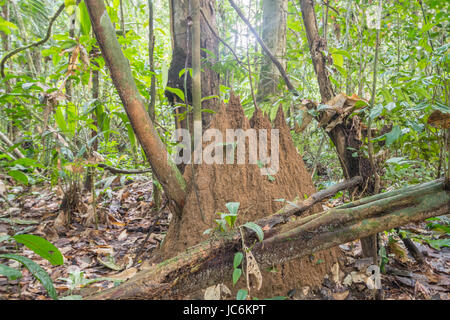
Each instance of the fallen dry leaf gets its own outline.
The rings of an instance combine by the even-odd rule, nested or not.
[[[346,291],[339,293],[333,293],[332,295],[335,300],[344,300],[348,297],[349,293],[349,292],[347,289]]]
[[[138,271],[136,267],[132,267],[132,268],[127,269],[117,274],[107,275],[108,278],[125,281],[133,277],[137,272]]]

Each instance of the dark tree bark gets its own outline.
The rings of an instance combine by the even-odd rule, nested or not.
[[[180,77],[180,73],[185,67],[192,68],[192,53],[188,45],[188,41],[192,45],[192,30],[190,30],[188,39],[188,23],[192,23],[193,4],[188,1],[169,0],[170,10],[172,42],[172,61],[169,70],[167,87],[176,88],[185,92],[184,83],[184,76]],[[201,75],[202,90],[201,92],[202,98],[219,95],[219,76],[216,72],[212,70],[212,65],[217,61],[218,53],[218,39],[211,30],[212,27],[217,35],[215,16],[215,0],[199,0],[201,8],[203,12],[200,23],[201,27],[201,38],[200,42],[201,50],[202,67],[203,71]],[[202,109],[218,110],[218,99],[214,98],[202,101]],[[192,106],[192,80],[189,73],[187,73],[187,102]],[[171,92],[166,90],[166,95],[170,103],[173,105],[177,103],[184,104],[176,95]],[[207,128],[212,116],[210,113],[202,112],[203,127]],[[177,128],[188,128],[187,121],[187,117],[183,120],[177,121]],[[176,109],[176,114],[182,114],[187,110],[183,107]],[[208,23],[204,20],[208,19]]]
[[[314,7],[314,0],[301,0],[300,2],[302,14],[306,32],[312,60],[315,72],[317,76],[322,102],[328,102],[334,95],[331,83],[326,69],[327,59],[322,52],[327,50],[327,44],[325,39],[319,35]]]
[[[328,134],[335,146],[345,178],[349,179],[356,176],[363,176],[365,183],[359,190],[359,196],[372,194],[375,189],[374,172],[369,160],[359,153],[362,142],[359,137],[360,135],[360,120],[358,116],[353,116],[353,118],[347,117],[328,132]],[[302,14],[309,45],[311,56],[318,82],[322,102],[329,103],[334,96],[334,94],[328,72],[326,69],[327,59],[322,52],[327,50],[327,44],[325,39],[319,35],[314,8],[313,0],[300,0]],[[369,256],[376,257],[376,236],[372,236],[361,240],[364,255]],[[358,153],[355,157],[355,151]]]

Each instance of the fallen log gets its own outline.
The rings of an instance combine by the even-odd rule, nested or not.
[[[444,180],[440,179],[429,183],[408,187],[362,199],[321,213],[295,219],[269,228],[264,228],[264,240],[258,243],[255,236],[248,233],[244,236],[247,244],[253,243],[252,252],[260,268],[270,267],[297,258],[386,230],[392,229],[411,222],[421,221],[428,218],[450,213],[450,194],[444,190]],[[87,299],[173,299],[182,298],[188,294],[215,284],[228,281],[232,278],[234,253],[242,250],[242,245],[240,231],[203,242],[170,259],[142,270],[128,281],[118,286],[87,297]]]

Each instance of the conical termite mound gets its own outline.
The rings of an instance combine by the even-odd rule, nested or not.
[[[186,165],[185,177],[190,187],[184,208],[181,216],[174,216],[160,251],[161,257],[165,259],[172,257],[191,246],[207,239],[210,236],[204,234],[205,230],[216,227],[217,212],[226,212],[226,202],[240,202],[236,225],[240,225],[248,221],[253,221],[277,212],[285,203],[279,199],[290,200],[307,197],[316,192],[311,177],[295,147],[281,107],[278,111],[273,128],[269,118],[258,109],[249,121],[245,116],[238,96],[231,96],[228,105],[222,104],[212,120],[209,129],[216,129],[221,132],[224,141],[203,141],[203,149],[212,144],[224,146],[223,157],[223,164],[208,164],[204,162],[195,166],[192,179],[192,165]],[[337,247],[319,252],[312,256],[296,259],[280,265],[275,265],[269,270],[261,270],[263,278],[261,291],[251,293],[257,297],[268,297],[276,295],[285,295],[292,289],[304,286],[316,287],[321,284],[325,275],[337,261],[339,255]],[[272,132],[278,130],[279,160],[277,172],[269,175],[262,175],[261,162],[249,164],[249,151],[254,143],[249,138],[245,139],[245,164],[236,164],[237,153],[234,164],[226,164],[226,150],[231,144],[224,143],[228,128],[235,132],[240,129],[247,133],[253,129],[259,139],[260,134],[266,132],[269,155],[272,156],[274,142]],[[308,215],[322,210],[319,204],[303,214]],[[225,284],[232,279],[224,279]],[[246,287],[243,281],[240,287]],[[234,146],[236,153],[238,147]]]

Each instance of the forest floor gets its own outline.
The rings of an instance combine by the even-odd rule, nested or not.
[[[151,200],[152,188],[152,181],[143,177],[122,186],[119,181],[113,181],[111,198],[106,194],[96,200],[96,212],[99,216],[98,228],[92,223],[85,223],[93,213],[92,196],[88,193],[81,193],[81,206],[71,214],[71,224],[67,227],[55,225],[55,221],[60,212],[60,207],[64,194],[58,187],[28,187],[8,186],[9,192],[16,195],[11,207],[7,208],[5,202],[0,210],[0,237],[20,233],[34,234],[45,238],[58,247],[64,257],[64,265],[54,266],[23,246],[7,241],[0,242],[0,253],[13,253],[25,256],[36,262],[47,271],[53,280],[58,296],[77,295],[85,295],[91,291],[111,287],[132,277],[151,256],[153,251],[163,239],[170,220],[170,214],[167,209],[161,210],[161,219],[157,218],[159,214]],[[384,299],[395,299],[404,300],[421,299],[446,300],[450,299],[450,248],[437,246],[428,241],[414,242],[424,255],[427,262],[423,265],[418,264],[407,252],[401,240],[394,234],[389,242],[387,234],[381,234],[382,241],[386,244],[388,261],[385,268],[386,272],[381,275]],[[368,290],[366,268],[372,262],[361,258],[361,248],[358,240],[339,246],[343,254],[342,263],[335,265],[332,271],[324,280],[320,289],[311,290],[306,286],[285,294],[287,299],[334,299],[338,300],[373,299],[373,290]],[[35,279],[28,270],[22,268],[23,278],[9,282],[6,277],[0,276],[0,300],[31,299],[44,300],[49,298],[40,282]],[[407,225],[401,228],[418,239],[437,239],[449,236],[428,228],[427,222]],[[324,209],[342,204],[340,198],[323,203]],[[1,263],[17,268],[20,264],[12,260],[0,259]],[[136,265],[134,266],[135,255],[144,247]],[[151,227],[156,223],[147,241],[143,243]]]

